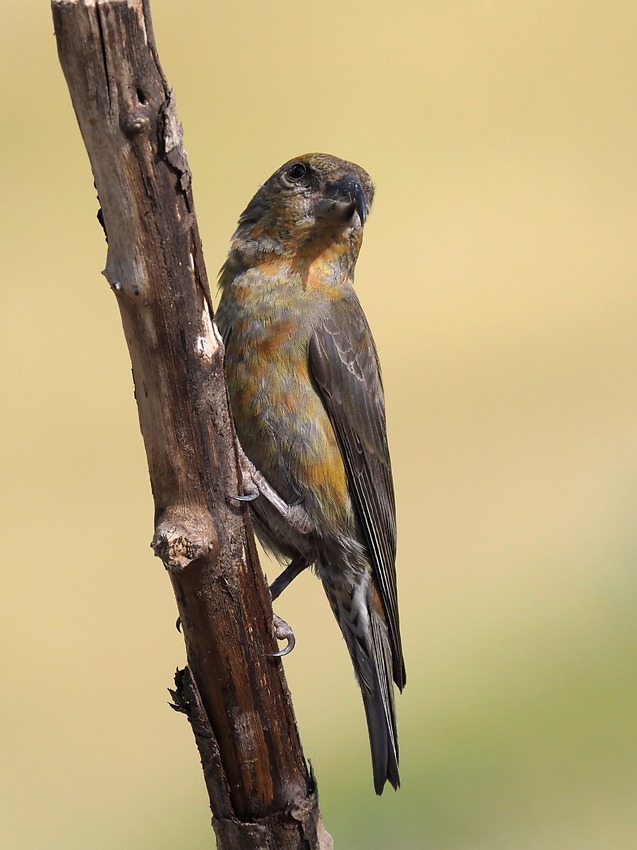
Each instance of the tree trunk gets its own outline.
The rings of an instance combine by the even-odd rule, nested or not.
[[[177,675],[175,701],[190,719],[201,757],[219,848],[327,849],[333,845],[321,822],[315,782],[304,759],[281,661],[268,655],[276,650],[270,598],[257,558],[247,511],[227,497],[240,492],[223,365],[223,345],[216,330],[191,191],[191,180],[173,95],[160,68],[147,3],[142,0],[53,0],[52,8],[59,55],[93,171],[108,248],[105,274],[118,303],[131,358],[135,390],[155,505],[155,531],[152,546],[170,574],[185,638],[188,668]]]

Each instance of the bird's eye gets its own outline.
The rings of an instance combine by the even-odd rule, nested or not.
[[[303,182],[307,177],[308,173],[308,169],[306,165],[300,162],[295,162],[286,170],[286,176],[289,181],[296,183]]]

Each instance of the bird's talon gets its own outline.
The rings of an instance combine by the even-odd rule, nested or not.
[[[274,631],[277,640],[286,640],[287,644],[283,649],[273,653],[268,653],[268,657],[278,658],[283,657],[291,653],[295,646],[296,640],[292,629],[283,619],[274,614],[273,617]]]
[[[288,641],[287,646],[283,649],[273,653],[267,654],[273,658],[280,658],[285,656],[292,652],[295,646],[296,639],[292,633],[287,639]]]
[[[249,502],[253,501],[260,495],[258,491],[243,495],[230,495],[228,498],[233,501],[245,502]]]

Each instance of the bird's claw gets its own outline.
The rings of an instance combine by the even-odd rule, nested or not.
[[[253,466],[243,451],[237,438],[235,438],[243,488],[246,492],[243,495],[233,494],[229,496],[229,500],[240,502],[250,502],[255,500],[260,495],[260,491],[254,480],[252,473]]]
[[[259,494],[258,490],[249,494],[241,495],[230,495],[229,498],[233,501],[246,502],[250,502],[255,500],[260,494]]]
[[[291,653],[295,646],[296,640],[292,628],[281,618],[274,614],[273,617],[274,632],[277,640],[286,640],[287,644],[283,649],[274,653],[268,653],[269,657],[278,658],[283,657]]]

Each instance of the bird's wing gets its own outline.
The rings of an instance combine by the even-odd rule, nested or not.
[[[377,585],[386,614],[393,657],[393,673],[396,684],[402,689],[405,683],[405,671],[400,638],[395,566],[396,546],[396,526],[395,503],[389,452],[387,443],[384,396],[378,357],[370,329],[356,297],[352,296],[333,302],[330,314],[315,331],[310,341],[309,356],[310,369],[317,383],[340,445],[355,509],[359,517]]]

